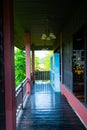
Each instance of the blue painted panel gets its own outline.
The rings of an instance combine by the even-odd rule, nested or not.
[[[51,84],[53,88],[56,92],[60,92],[60,54],[56,53],[51,57],[50,62],[51,65],[49,66],[51,66],[50,75]]]

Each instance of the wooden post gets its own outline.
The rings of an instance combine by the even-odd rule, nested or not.
[[[61,63],[61,83],[63,82],[62,79],[63,81],[62,76],[63,78],[62,69],[62,61],[63,63],[62,58],[62,31],[60,34],[60,51]]]
[[[4,76],[5,92],[5,104],[6,120],[6,130],[16,130],[16,108],[15,91],[15,85],[14,68],[14,40],[13,36],[14,38],[14,33],[13,33],[14,31],[13,26],[14,28],[13,19],[13,0],[3,0],[3,34],[4,38],[3,36],[4,52],[4,69],[5,75],[4,73],[5,78]]]
[[[26,48],[25,46],[26,54],[26,79],[27,77],[30,81],[31,80],[30,73],[30,34],[27,32],[25,36],[26,36]],[[28,83],[26,87],[26,90],[29,95],[30,95],[31,91],[30,87],[30,83]]]
[[[34,54],[34,47],[32,50],[32,71],[33,81],[34,84],[35,80],[34,73],[35,69],[35,63],[34,59],[35,61],[34,57],[35,59]]]

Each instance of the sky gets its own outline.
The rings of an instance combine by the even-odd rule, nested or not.
[[[35,51],[35,55],[40,58],[44,58],[48,53],[48,51]]]

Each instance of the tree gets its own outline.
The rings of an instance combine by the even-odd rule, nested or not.
[[[25,61],[25,51],[21,50],[17,48],[15,50],[15,77],[16,87],[24,80],[26,76],[26,71],[25,73],[26,69],[25,66],[26,68]]]
[[[53,53],[53,51],[48,51],[47,55],[44,57],[43,62],[44,66],[44,70],[45,70],[49,71],[50,69],[50,58]]]
[[[26,68],[25,55],[25,51],[21,50],[17,48],[15,48],[15,76],[16,88],[26,77]],[[40,68],[40,64],[43,64],[44,65],[43,70],[45,70],[49,71],[50,69],[50,56],[54,53],[52,51],[48,51],[44,57],[42,58],[37,57],[39,56],[35,56],[35,71],[38,70],[42,70],[42,68]],[[31,67],[32,69],[32,54],[30,57],[30,61]]]
[[[35,71],[38,70],[39,70],[39,66],[40,62],[38,57],[36,55],[35,57]]]
[[[53,51],[49,51],[45,50],[41,51],[43,50],[39,51],[41,50],[37,51],[36,50],[36,55],[39,62],[38,61],[38,66],[39,70],[44,70],[42,71],[46,70],[49,71],[50,69],[50,58],[53,53]],[[36,65],[37,67],[37,64]]]
[[[25,51],[19,49],[15,47],[15,78],[16,88],[26,77],[26,66],[25,55]],[[36,55],[35,57],[35,69],[36,71],[39,67],[38,68],[39,64],[39,59]],[[31,70],[32,68],[32,55],[30,52],[30,58]]]

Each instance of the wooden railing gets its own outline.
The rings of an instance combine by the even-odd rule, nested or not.
[[[46,80],[50,80],[50,71],[36,71],[35,74],[35,80],[41,80],[45,81]]]
[[[22,110],[23,108],[23,102],[25,101],[27,93],[26,92],[26,84],[31,82],[30,81],[29,79],[25,79],[25,80],[21,82],[21,83],[16,89],[16,114],[17,116],[21,108]]]
[[[32,86],[33,81],[31,81],[28,79],[26,79],[21,82],[21,83],[16,89],[15,96],[16,94],[16,115],[18,115],[19,111],[24,108],[23,105],[24,102],[27,96],[26,89],[26,84],[29,83],[30,83],[30,86]],[[35,74],[35,80],[50,80],[50,71],[36,71]],[[32,74],[31,76],[31,80],[32,80]]]

